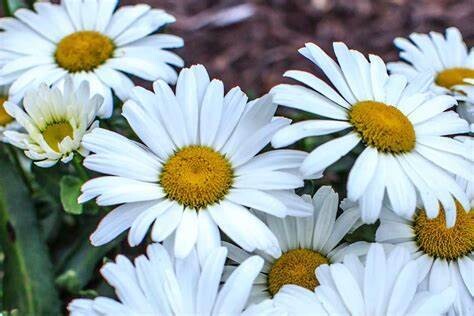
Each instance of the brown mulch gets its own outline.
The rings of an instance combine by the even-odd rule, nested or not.
[[[406,36],[412,32],[442,31],[449,26],[459,27],[469,47],[474,43],[474,28],[472,23],[474,14],[474,3],[470,0],[388,0],[380,1],[358,0],[269,0],[265,1],[251,0],[244,1],[230,0],[126,0],[121,3],[126,4],[145,2],[157,8],[163,8],[176,17],[178,22],[169,27],[169,32],[183,37],[185,41],[185,48],[178,51],[188,64],[202,63],[207,67],[212,76],[223,80],[228,88],[238,85],[254,96],[265,93],[273,86],[283,81],[281,76],[287,69],[312,69],[312,65],[296,52],[307,41],[315,42],[332,55],[331,46],[332,41],[343,41],[349,46],[362,52],[378,54],[386,61],[397,60],[397,52],[392,43],[393,39],[398,36]],[[249,17],[222,27],[236,14],[225,10],[244,4],[248,4],[243,9],[252,12]]]

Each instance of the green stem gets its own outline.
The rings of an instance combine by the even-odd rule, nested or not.
[[[73,160],[72,162],[77,174],[81,179],[81,180],[86,181],[89,179],[89,176],[87,172],[82,163],[83,160],[80,155],[76,153],[74,156]]]

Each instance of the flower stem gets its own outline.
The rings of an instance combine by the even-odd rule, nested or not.
[[[72,162],[74,167],[77,174],[81,179],[81,180],[86,181],[89,179],[89,176],[87,172],[82,163],[82,158],[79,154],[75,153],[74,157]]]

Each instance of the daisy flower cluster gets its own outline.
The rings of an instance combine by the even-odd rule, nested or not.
[[[38,1],[31,9],[21,7],[10,17],[0,18],[0,138],[10,150],[8,158],[16,161],[25,181],[38,181],[28,193],[45,192],[35,174],[40,167],[62,175],[54,200],[81,229],[76,239],[85,244],[58,254],[58,270],[69,267],[55,282],[69,289],[67,310],[72,315],[474,315],[474,138],[474,50],[466,46],[458,29],[448,28],[445,35],[435,32],[394,39],[402,60],[386,64],[378,55],[365,55],[339,42],[333,44],[334,59],[315,43],[306,43],[298,52],[326,77],[294,69],[283,74],[294,82],[273,87],[269,93],[251,100],[239,87],[227,88],[200,64],[188,66],[172,49],[183,46],[183,40],[162,30],[176,19],[165,11],[145,5],[119,6],[116,0],[61,0],[59,4]],[[346,156],[350,158],[341,192],[319,180]],[[305,119],[295,122],[280,115],[279,107],[305,112]],[[13,293],[13,305],[23,313],[23,295]],[[103,261],[101,282],[96,269],[113,248],[117,257]],[[318,139],[318,147],[301,147],[300,139]],[[133,84],[134,76],[150,82],[151,90]],[[92,279],[110,290],[87,291]],[[116,251],[135,254],[134,261]],[[77,263],[89,262],[74,271]]]

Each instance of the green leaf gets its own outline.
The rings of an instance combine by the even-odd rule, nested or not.
[[[3,5],[5,12],[6,15],[8,16],[12,16],[15,11],[20,8],[28,8],[27,1],[23,0],[3,0]]]
[[[71,293],[75,294],[80,292],[88,283],[94,275],[99,264],[101,264],[106,254],[119,244],[122,238],[120,237],[113,241],[103,246],[97,247],[91,245],[89,239],[90,234],[95,230],[100,220],[100,216],[84,216],[86,221],[83,224],[82,232],[78,238],[78,242],[70,250],[65,259],[60,261],[59,268],[60,273],[56,280],[57,285]]]
[[[54,285],[53,268],[49,257],[47,248],[39,231],[37,217],[29,192],[21,178],[3,150],[0,150],[0,164],[2,171],[0,175],[0,242],[5,256],[3,285],[4,293],[2,307],[6,310],[18,309],[20,315],[60,315],[60,301]]]
[[[375,234],[377,229],[379,225],[379,221],[375,222],[377,223],[371,224],[364,224],[362,225],[353,232],[347,235],[346,234],[345,240],[352,243],[353,242],[361,241],[374,242],[375,240]]]
[[[83,206],[76,201],[81,193],[81,187],[83,183],[81,179],[73,176],[63,176],[60,182],[60,197],[62,205],[64,209],[67,213],[78,215],[78,214],[82,214],[83,210]]]

